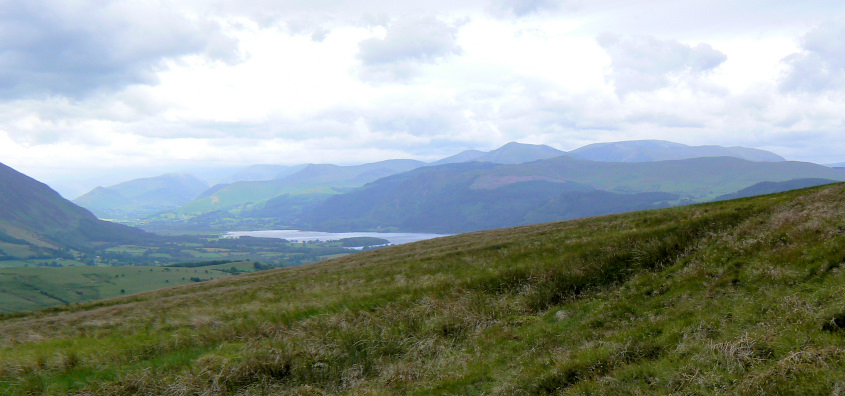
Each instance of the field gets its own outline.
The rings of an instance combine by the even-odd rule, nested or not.
[[[90,303],[0,317],[0,394],[71,393],[96,394],[546,394],[835,394],[845,389],[845,273],[845,185],[838,185],[724,202],[457,235],[371,251],[304,266],[259,272]]]
[[[60,305],[111,298],[126,294],[132,294],[202,281],[225,278],[238,273],[257,271],[252,262],[235,262],[219,265],[193,268],[137,267],[70,266],[53,268],[52,267],[0,268],[0,299],[3,303],[0,307],[0,314],[33,310]]]

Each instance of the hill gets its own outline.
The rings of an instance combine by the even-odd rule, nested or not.
[[[100,218],[117,219],[121,220],[142,218],[161,211],[173,209],[190,202],[209,187],[206,183],[189,174],[183,173],[170,173],[155,177],[136,179],[108,187],[99,187],[73,200],[73,202],[89,210]]]
[[[103,301],[0,318],[0,383],[7,393],[161,394],[166,393],[269,394],[414,394],[418,393],[461,394],[833,394],[841,388],[845,361],[845,272],[841,271],[845,258],[845,185],[836,185],[739,200],[465,234],[376,250],[307,266],[269,271]]]
[[[303,217],[302,227],[335,231],[367,230],[372,229],[423,232],[452,233],[569,219],[585,216],[615,213],[710,200],[764,181],[784,181],[802,178],[824,178],[841,181],[844,175],[833,169],[814,164],[793,162],[752,162],[730,157],[700,158],[676,161],[625,163],[588,161],[562,156],[524,164],[506,165],[477,162],[427,167],[382,179],[345,194],[330,197]]]
[[[68,255],[68,249],[87,249],[95,242],[115,242],[131,240],[141,240],[152,237],[138,229],[99,220],[88,211],[63,198],[56,192],[45,185],[5,165],[0,164],[0,252],[2,257],[63,257]]]
[[[705,157],[734,157],[750,161],[765,162],[775,162],[786,161],[783,157],[767,151],[743,147],[725,147],[712,145],[702,146],[691,146],[667,141],[655,140],[643,140],[592,144],[569,152],[568,154],[578,158],[596,161],[615,162],[642,162],[687,159]]]

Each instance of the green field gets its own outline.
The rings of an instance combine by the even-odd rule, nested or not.
[[[26,311],[67,304],[111,298],[123,295],[195,283],[196,279],[207,280],[219,279],[232,276],[231,268],[236,268],[240,272],[255,272],[253,262],[236,262],[227,264],[196,268],[143,267],[112,267],[84,266],[20,268],[0,268],[0,312],[5,313]]]
[[[465,234],[374,250],[305,266],[272,270],[100,301],[0,317],[0,394],[329,394],[586,394],[699,395],[726,394],[839,394],[845,383],[845,184],[738,200]]]

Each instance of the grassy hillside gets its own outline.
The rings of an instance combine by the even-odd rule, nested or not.
[[[812,189],[716,203],[465,234],[372,251],[302,267],[275,270],[99,302],[0,318],[0,393],[173,394],[259,394],[263,393],[430,394],[831,394],[845,389],[845,294],[845,185],[837,184]]]

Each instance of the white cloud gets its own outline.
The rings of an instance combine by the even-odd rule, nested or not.
[[[607,51],[611,58],[611,76],[617,92],[621,95],[639,91],[650,91],[670,86],[672,78],[695,77],[714,69],[727,60],[726,55],[705,43],[699,43],[695,47],[672,40],[659,40],[652,37],[622,37],[610,34],[604,34],[598,37],[598,43]]]
[[[237,60],[237,43],[223,33],[219,24],[208,20],[193,20],[172,12],[167,7],[153,7],[135,2],[123,1],[110,2],[88,1],[57,2],[42,0],[25,1],[3,0],[0,4],[0,49],[0,95],[6,98],[60,96],[78,97],[102,90],[113,91],[134,84],[155,84],[164,60],[191,54],[201,55],[209,59],[233,62]]]
[[[419,65],[436,63],[452,56],[461,54],[462,50],[456,43],[459,26],[462,22],[454,23],[448,23],[432,15],[408,16],[394,21],[387,27],[383,38],[369,38],[359,43],[359,52],[357,56],[361,61],[363,69],[360,74],[363,79],[372,81],[395,80],[406,80],[414,76],[417,72]]]
[[[845,89],[845,40],[845,17],[819,26],[806,34],[801,41],[801,51],[784,58],[783,62],[788,66],[789,70],[781,84],[783,91],[818,92],[830,92]]]

